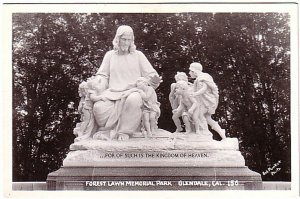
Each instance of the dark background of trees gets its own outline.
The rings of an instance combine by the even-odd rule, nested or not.
[[[79,117],[76,111],[79,99],[77,91],[79,83],[94,74],[99,67],[105,53],[112,48],[112,40],[118,26],[124,24],[130,25],[134,29],[137,48],[143,52],[164,80],[157,90],[162,112],[159,122],[159,127],[171,131],[176,130],[171,118],[171,109],[168,99],[171,84],[177,71],[188,72],[188,65],[194,61],[200,61],[204,67],[204,71],[212,75],[219,88],[220,94],[219,106],[214,117],[226,131],[228,136],[238,138],[241,151],[250,169],[261,173],[281,160],[280,171],[274,175],[262,175],[263,180],[290,181],[291,171],[290,105],[290,38],[289,15],[282,13],[182,13],[158,14],[85,14],[65,13],[57,14],[28,13],[24,14],[13,14],[13,129],[13,181],[45,181],[47,174],[58,169],[61,165],[74,138],[72,132]]]

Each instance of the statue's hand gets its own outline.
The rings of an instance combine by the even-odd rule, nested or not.
[[[188,114],[192,115],[193,114],[193,110],[191,109],[189,109],[188,112]]]
[[[178,112],[178,109],[175,109],[173,110],[172,111],[173,114]]]

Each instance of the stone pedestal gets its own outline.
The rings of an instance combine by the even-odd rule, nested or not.
[[[49,174],[47,180],[47,189],[50,190],[258,190],[262,189],[262,183],[260,175],[250,170],[246,167],[217,167],[213,168],[203,167],[110,167],[62,167],[59,170]]]
[[[58,170],[48,175],[47,182],[48,190],[222,190],[226,189],[243,190],[257,190],[262,189],[262,183],[260,174],[252,171],[245,166],[245,162],[243,157],[238,149],[238,142],[236,138],[229,138],[222,141],[207,140],[195,135],[174,134],[166,136],[159,136],[149,139],[137,137],[122,142],[114,141],[88,140],[75,143],[70,146],[71,150],[64,161],[62,167]]]

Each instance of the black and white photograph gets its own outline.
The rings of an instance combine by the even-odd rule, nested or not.
[[[162,193],[155,198],[161,198],[168,193],[177,198],[191,192],[192,196],[205,196],[212,194],[233,198],[239,194],[258,197],[299,197],[298,77],[299,73],[299,8],[297,2],[213,3],[166,3],[80,3],[26,4],[4,3],[3,23],[4,31],[4,72],[2,76],[2,112],[9,117],[3,117],[4,154],[4,193],[5,197],[26,196],[37,193],[44,195],[57,193],[100,196],[104,194],[136,193],[150,198],[151,194]]]

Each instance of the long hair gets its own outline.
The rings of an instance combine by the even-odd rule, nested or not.
[[[119,41],[121,36],[126,32],[128,32],[132,34],[132,42],[129,47],[129,52],[131,53],[135,51],[136,49],[136,45],[134,43],[134,35],[133,30],[130,26],[124,25],[122,25],[118,27],[116,34],[112,42],[113,46],[113,48],[115,51],[119,51]]]

